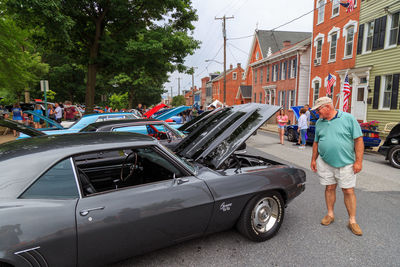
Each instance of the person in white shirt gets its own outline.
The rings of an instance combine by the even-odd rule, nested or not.
[[[55,111],[55,118],[56,122],[61,123],[62,115],[62,110],[58,103],[55,103],[55,108],[56,106],[54,113]]]
[[[301,137],[301,144],[299,148],[299,149],[303,149],[305,148],[306,140],[306,135],[308,127],[307,117],[305,113],[306,113],[306,109],[304,108],[303,107],[300,111],[300,116],[298,122],[298,131]]]

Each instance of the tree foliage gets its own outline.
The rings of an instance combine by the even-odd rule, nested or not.
[[[120,110],[127,107],[128,103],[128,92],[127,92],[123,94],[115,94],[115,93],[110,97],[109,106],[113,108],[113,109],[117,109]]]
[[[199,44],[189,34],[194,28],[192,22],[198,18],[191,6],[191,0],[99,0],[95,1],[85,0],[37,0],[33,1],[21,0],[8,0],[7,5],[9,9],[16,17],[20,25],[40,26],[45,34],[36,36],[35,41],[48,49],[55,51],[71,59],[76,66],[85,66],[86,80],[86,96],[85,100],[88,111],[93,107],[97,82],[98,72],[104,77],[113,77],[125,72],[131,79],[131,87],[129,91],[130,103],[139,102],[139,97],[148,97],[147,101],[152,102],[157,100],[156,94],[162,93],[162,85],[167,79],[167,73],[176,70],[185,71],[184,61],[185,55],[192,54]],[[148,96],[142,96],[143,90],[153,89]],[[70,62],[64,62],[64,66]]]
[[[174,96],[172,100],[172,106],[176,107],[179,106],[185,105],[186,102],[184,96],[182,95],[177,95],[179,96]]]

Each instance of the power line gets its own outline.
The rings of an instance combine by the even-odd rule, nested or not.
[[[238,61],[232,52],[230,48],[230,44],[228,44],[228,48],[230,53],[236,62],[238,63]]]
[[[246,52],[243,50],[230,43],[229,45],[235,48],[248,56],[249,54],[250,53]]]

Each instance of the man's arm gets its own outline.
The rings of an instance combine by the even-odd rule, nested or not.
[[[319,154],[318,153],[318,142],[315,142],[314,140],[313,146],[313,150],[311,164],[311,170],[315,172],[317,171],[317,169],[316,160]]]
[[[361,171],[362,169],[362,164],[364,149],[364,145],[363,138],[362,136],[355,139],[354,138],[355,154],[356,158],[354,163],[353,168],[355,174]]]

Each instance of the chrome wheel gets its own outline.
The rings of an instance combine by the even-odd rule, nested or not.
[[[292,142],[296,141],[296,137],[295,132],[293,129],[289,129],[291,130],[288,130],[288,134],[287,137],[288,141]]]
[[[396,168],[400,168],[400,146],[396,146],[392,148],[389,153],[389,158],[388,156],[391,165]]]
[[[265,197],[258,202],[255,206],[252,212],[251,216],[252,226],[255,231],[259,233],[265,233],[272,229],[278,221],[280,209],[278,201],[271,197]]]

